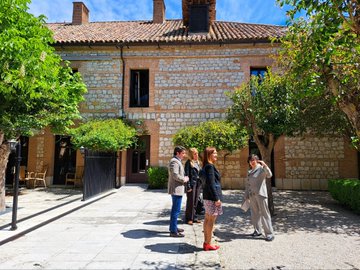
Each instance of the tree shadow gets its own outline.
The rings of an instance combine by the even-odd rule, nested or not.
[[[145,245],[145,248],[150,250],[153,252],[163,253],[170,254],[192,254],[196,252],[202,251],[202,249],[193,245],[191,245],[187,243],[156,243],[158,244]]]
[[[275,233],[288,234],[300,231],[322,233],[332,233],[348,235],[360,235],[360,216],[343,207],[330,196],[329,192],[321,191],[277,191],[273,193],[275,209],[275,215],[272,219]],[[223,215],[218,218],[215,234],[219,239],[219,241],[231,241],[234,239],[247,239],[249,238],[247,233],[251,233],[253,229],[250,223],[250,211],[244,213],[240,208],[243,197],[244,191],[236,190],[228,190],[224,192]]]
[[[124,237],[134,239],[148,238],[161,237],[169,237],[169,233],[167,230],[166,232],[156,231],[144,229],[134,229],[136,230],[131,230],[121,233]]]
[[[141,263],[145,265],[144,269],[158,269],[175,270],[179,270],[200,269],[207,269],[218,270],[222,269],[220,265],[217,263],[211,261],[207,262],[201,262],[201,264],[195,263],[183,263],[175,262],[171,263],[163,261],[159,262],[148,261],[144,261]]]

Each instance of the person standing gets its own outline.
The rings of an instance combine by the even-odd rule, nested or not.
[[[198,151],[196,148],[189,148],[189,158],[185,164],[185,175],[189,177],[189,180],[186,185],[186,195],[187,197],[185,215],[185,223],[191,225],[194,223],[199,223],[201,222],[197,219],[196,212],[197,205],[199,200],[201,185],[199,177],[200,165]]]
[[[187,183],[189,179],[188,176],[185,176],[184,169],[182,163],[182,161],[186,154],[185,148],[181,146],[176,146],[174,150],[174,157],[170,160],[168,168],[169,175],[168,184],[168,192],[172,198],[172,204],[170,220],[170,224],[169,228],[171,237],[184,237],[183,229],[178,228],[177,220],[181,210],[182,197],[185,192],[185,183]]]
[[[248,173],[246,188],[245,193],[245,198],[250,200],[251,222],[254,227],[254,231],[252,234],[253,238],[262,235],[261,224],[265,234],[265,241],[273,241],[274,239],[273,230],[270,212],[268,206],[268,199],[266,183],[266,178],[272,177],[272,173],[270,169],[264,161],[259,160],[259,156],[253,154],[248,157],[248,162],[250,166]]]
[[[203,163],[203,169],[205,173],[205,182],[203,188],[203,196],[205,211],[205,217],[203,226],[204,230],[204,238],[203,249],[206,251],[212,250],[216,250],[220,248],[220,246],[211,244],[212,237],[215,223],[217,217],[223,213],[221,199],[222,201],[221,175],[214,165],[217,160],[217,153],[216,148],[212,147],[207,147],[204,152]]]

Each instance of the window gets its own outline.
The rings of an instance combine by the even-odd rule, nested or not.
[[[267,68],[265,67],[261,67],[263,68],[251,68],[250,71],[250,76],[258,76],[259,78],[259,82],[261,82],[261,81],[264,77],[267,71]]]
[[[258,78],[258,83],[260,84],[262,81],[267,71],[267,68],[265,67],[261,67],[263,68],[250,68],[250,76],[257,76]],[[254,85],[252,85],[251,88],[251,92],[252,96],[255,96],[256,94],[256,90]]]
[[[189,31],[194,33],[199,32],[208,32],[209,30],[209,5],[191,5],[189,11],[190,11],[189,22]]]
[[[147,70],[131,70],[130,92],[130,107],[148,107],[149,105],[149,71]]]

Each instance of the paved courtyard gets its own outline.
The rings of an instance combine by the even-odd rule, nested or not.
[[[181,225],[185,230],[186,238],[169,238],[168,233],[169,212],[171,201],[165,190],[147,190],[145,186],[127,185],[85,202],[81,200],[81,196],[78,192],[46,190],[32,190],[19,196],[19,220],[17,232],[10,231],[7,225],[11,220],[11,212],[0,214],[0,242],[0,269],[360,269],[360,216],[343,208],[331,198],[328,192],[274,191],[276,215],[273,219],[276,239],[272,242],[266,242],[261,238],[253,238],[249,235],[252,231],[249,213],[243,213],[239,207],[244,192],[240,190],[224,190],[224,215],[218,219],[215,232],[215,239],[221,246],[220,250],[213,252],[202,252],[202,225]],[[13,241],[5,241],[10,237],[14,237]],[[27,219],[23,217],[30,215],[34,217]],[[11,204],[10,197],[7,204]]]

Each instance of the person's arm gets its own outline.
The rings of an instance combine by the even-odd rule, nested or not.
[[[266,178],[270,178],[272,177],[272,173],[270,169],[264,161],[259,160],[258,163],[261,165],[265,172],[266,176]]]
[[[174,181],[179,182],[182,184],[185,184],[187,182],[188,178],[187,176],[183,177],[184,176],[180,175],[180,164],[175,160],[174,160],[170,162],[169,167],[170,172]]]
[[[250,196],[249,191],[249,185],[247,182],[245,185],[245,192],[244,197],[245,199],[249,199],[250,198],[249,194]]]
[[[207,183],[209,186],[210,192],[213,196],[215,202],[219,202],[220,201],[220,197],[218,193],[217,193],[215,177],[215,173],[214,166],[206,166],[205,171],[206,171],[207,179]]]
[[[190,161],[188,160],[185,164],[185,169],[184,167],[185,172],[185,176],[187,176],[191,179],[191,168]],[[190,181],[189,180],[186,184],[186,189],[189,193],[192,189],[192,185],[191,181],[192,182],[190,179]]]

